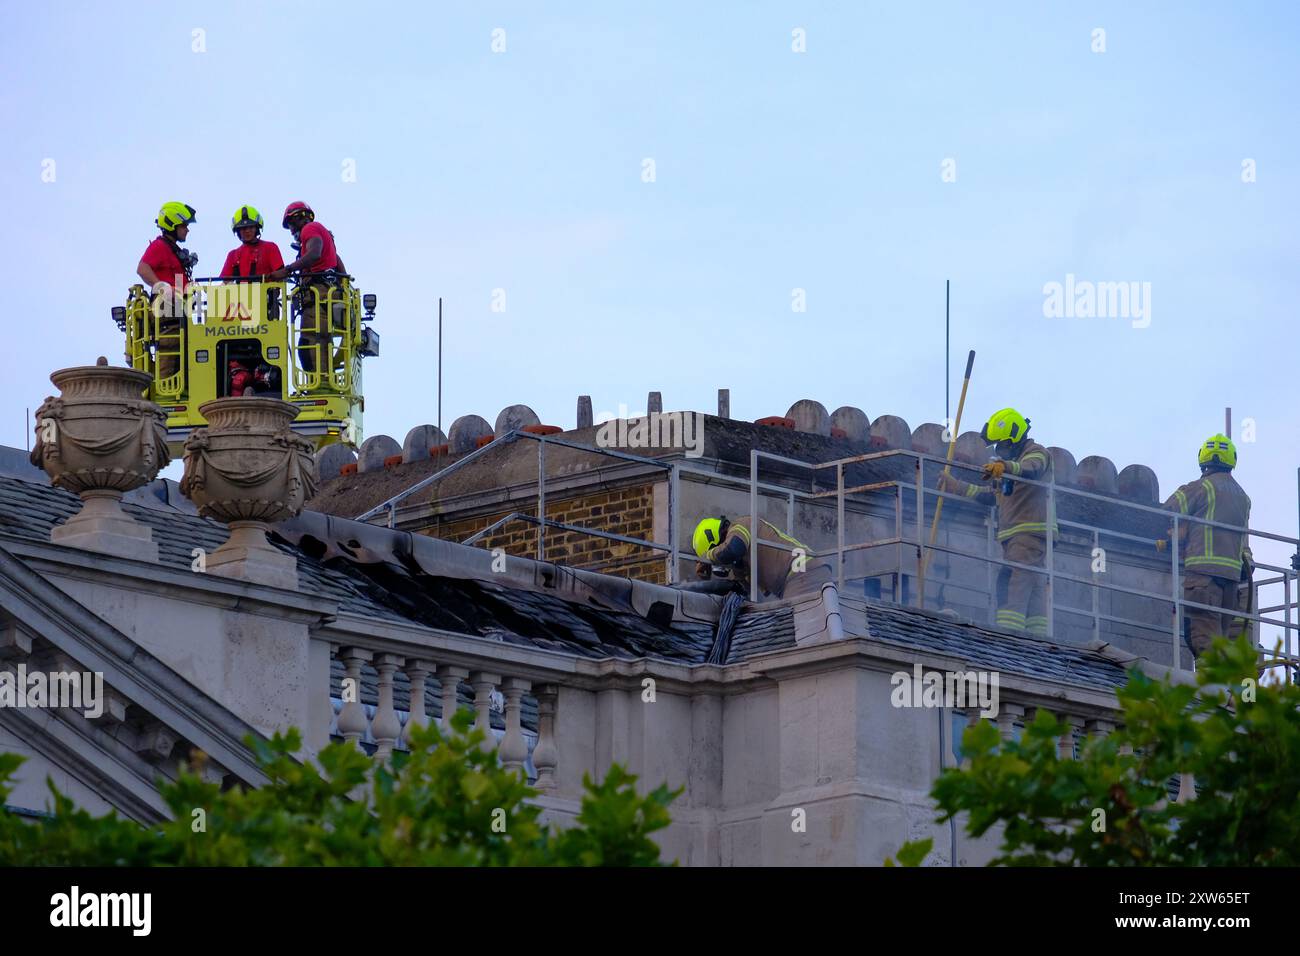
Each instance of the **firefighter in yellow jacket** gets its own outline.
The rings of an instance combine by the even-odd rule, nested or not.
[[[1048,483],[1053,479],[1052,459],[1046,448],[1027,438],[1031,422],[1012,407],[995,412],[982,428],[981,437],[995,448],[998,457],[983,467],[982,480],[992,483],[991,488],[969,483],[943,473],[940,478],[940,489],[996,506],[998,519],[997,539],[1002,543],[1004,559],[1021,565],[1043,566],[1046,552],[1047,493],[1045,487],[1008,480],[1007,475]],[[997,626],[1043,636],[1047,634],[1048,610],[1045,605],[1045,575],[1021,568],[1004,568],[999,579],[1005,582],[1005,595],[999,586],[999,606],[996,618]]]
[[[759,594],[770,599],[795,598],[815,593],[833,578],[830,564],[812,561],[810,549],[769,522],[759,519],[759,541],[781,542],[787,548],[759,546],[756,558]],[[702,519],[694,531],[692,543],[700,562],[696,565],[698,577],[709,577],[712,567],[727,567],[748,596],[750,592],[750,550],[753,536],[753,519],[748,515],[731,520],[724,517]]]
[[[1202,477],[1179,487],[1165,503],[1163,507],[1181,514],[1239,528],[1231,530],[1191,521],[1179,523],[1180,555],[1183,559],[1183,594],[1185,600],[1222,609],[1222,612],[1192,608],[1184,609],[1193,654],[1198,657],[1208,649],[1214,637],[1223,636],[1231,639],[1239,636],[1244,620],[1234,618],[1235,612],[1242,609],[1238,597],[1240,582],[1250,582],[1254,562],[1246,539],[1251,501],[1230,473],[1237,463],[1237,452],[1234,443],[1224,434],[1215,434],[1201,445],[1198,456]],[[1164,539],[1157,541],[1157,550],[1164,551],[1168,542]]]

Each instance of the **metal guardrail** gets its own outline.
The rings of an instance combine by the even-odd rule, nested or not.
[[[538,527],[537,560],[545,560],[545,535],[548,528],[628,543],[663,552],[668,556],[685,557],[680,551],[678,539],[679,481],[680,462],[668,462],[615,450],[589,446],[553,437],[513,429],[360,515],[354,520],[367,521],[386,511],[389,528],[395,527],[397,504],[504,445],[523,439],[534,440],[538,446],[537,516],[514,511],[471,536],[462,543],[475,544],[491,532],[512,521],[526,521]],[[669,472],[669,541],[667,545],[602,530],[565,523],[546,517],[546,450],[548,445],[563,447],[587,453],[654,467]],[[668,576],[670,585],[678,583],[678,560],[668,560]]]
[[[924,520],[926,495],[949,498],[970,505],[968,497],[925,487],[925,464],[971,470],[975,467],[909,449],[884,450],[825,462],[807,462],[751,448],[748,479],[690,466],[679,459],[666,461],[514,429],[356,517],[364,522],[386,513],[388,526],[395,527],[398,504],[504,445],[526,438],[538,444],[537,516],[514,510],[462,542],[475,545],[511,521],[524,521],[538,526],[537,557],[545,561],[546,529],[587,535],[639,546],[666,556],[669,584],[679,583],[678,559],[697,560],[693,552],[682,552],[679,543],[681,477],[748,488],[750,515],[757,515],[759,493],[786,499],[787,529],[794,527],[796,501],[820,507],[833,496],[836,515],[836,545],[808,556],[834,558],[839,589],[844,590],[845,554],[892,545],[900,549],[897,575],[902,576],[902,548],[915,547],[920,570],[924,565]],[[1178,529],[1183,522],[1234,531],[1243,529],[1113,497],[1005,474],[1005,479],[1046,488],[1049,525],[1092,536],[1096,548],[1103,536],[1154,548],[1154,539],[1057,517],[1057,496],[1062,494],[1155,515],[1174,526],[1169,552],[1171,584],[1168,594],[1071,574],[1055,568],[1055,535],[1046,535],[1044,566],[1022,564],[997,556],[993,521],[987,521],[986,554],[935,544],[931,550],[987,563],[989,570],[988,600],[996,601],[996,569],[1012,568],[1046,576],[1044,600],[1049,638],[1054,633],[1056,612],[1092,618],[1094,633],[1099,637],[1102,622],[1163,632],[1167,627],[1100,611],[1100,591],[1162,602],[1170,606],[1173,665],[1181,668],[1183,612],[1192,609],[1220,612],[1219,608],[1192,602],[1183,596]],[[646,466],[668,473],[668,543],[663,543],[546,518],[546,451],[548,444]],[[1282,585],[1282,603],[1261,608],[1255,599],[1253,611],[1232,614],[1258,628],[1267,625],[1281,628],[1285,637],[1283,652],[1268,659],[1287,666],[1287,680],[1296,680],[1300,655],[1292,650],[1292,639],[1300,629],[1300,570],[1256,562],[1256,568],[1277,575],[1252,582],[1253,595],[1266,586]],[[851,497],[869,502],[883,494],[893,497],[894,535],[852,544],[845,541],[846,501]],[[807,492],[759,480],[759,461],[768,461],[814,472],[835,469],[835,490]],[[844,470],[847,465],[902,457],[913,461],[914,481],[892,479],[845,487]],[[1073,607],[1057,600],[1058,582],[1089,588],[1092,598],[1092,608]],[[913,495],[916,519],[914,540],[905,533],[904,494]],[[1247,535],[1289,544],[1300,552],[1299,539],[1247,527]],[[757,547],[750,549],[750,600],[758,600]],[[760,546],[793,552],[795,546],[754,536]],[[925,607],[925,578],[922,572],[916,592],[916,606]],[[1264,616],[1281,612],[1282,619]]]
[[[994,555],[993,526],[989,521],[989,552],[985,554],[923,543],[926,494],[971,504],[968,497],[925,487],[925,462],[971,470],[975,467],[908,449],[893,449],[814,464],[751,448],[750,463],[750,514],[757,513],[759,461],[766,460],[813,471],[835,468],[836,490],[797,496],[815,499],[835,495],[837,547],[816,553],[818,557],[835,557],[837,583],[843,591],[845,553],[888,545],[914,545],[918,560],[917,607],[925,607],[924,552],[930,550],[989,562],[991,579],[993,566],[1015,568],[1046,576],[1044,599],[1049,637],[1053,635],[1055,611],[1092,616],[1097,631],[1101,620],[1156,630],[1165,630],[1146,623],[1100,613],[1097,597],[1100,589],[1170,604],[1172,608],[1172,650],[1174,668],[1181,668],[1182,619],[1185,608],[1221,612],[1219,608],[1190,601],[1182,595],[1182,569],[1179,554],[1179,524],[1186,523],[1245,533],[1249,536],[1291,544],[1300,556],[1300,539],[1261,530],[1240,527],[1181,514],[1158,507],[1122,501],[1104,495],[1010,475],[1002,477],[1045,488],[1047,497],[1046,524],[1092,533],[1095,545],[1102,534],[1154,547],[1155,540],[1084,523],[1057,520],[1056,495],[1063,494],[1155,515],[1173,525],[1169,550],[1172,586],[1169,594],[1102,582],[1057,570],[1054,565],[1054,535],[1046,535],[1043,567],[1015,563]],[[1300,570],[1256,562],[1256,567],[1280,575],[1251,583],[1253,597],[1260,587],[1281,583],[1284,603],[1263,608],[1254,600],[1254,612],[1237,611],[1231,617],[1281,628],[1285,639],[1281,653],[1263,649],[1268,666],[1285,665],[1287,681],[1295,681],[1300,655],[1290,649],[1293,633],[1300,630]],[[852,494],[872,495],[894,489],[896,524],[896,535],[882,540],[845,544],[845,496]],[[900,457],[915,459],[913,483],[895,479],[844,488],[844,467],[849,464]],[[1093,608],[1088,610],[1057,603],[1055,597],[1057,580],[1092,588]],[[903,533],[903,492],[915,494],[916,538],[910,542]],[[750,548],[751,600],[757,600],[756,564],[758,548]],[[761,540],[760,546],[793,550],[782,543]],[[1280,620],[1263,616],[1280,611],[1285,615]],[[1292,600],[1292,583],[1296,584],[1296,599]],[[991,600],[996,589],[989,587]]]

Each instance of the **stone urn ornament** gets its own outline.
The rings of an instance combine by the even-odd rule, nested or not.
[[[109,366],[102,356],[95,366],[65,368],[49,376],[61,393],[59,397],[47,397],[36,413],[35,426],[36,442],[29,459],[48,474],[53,485],[81,496],[84,507],[65,523],[51,530],[52,542],[140,560],[158,561],[158,549],[149,527],[126,514],[120,506],[123,494],[151,482],[170,461],[165,425],[166,413],[156,404],[142,397],[152,378],[147,373],[129,368]]]
[[[273,398],[238,396],[206,402],[198,409],[209,424],[192,432],[184,445],[184,474],[179,489],[196,504],[201,514],[229,524],[232,532],[227,542],[205,559],[207,573],[289,589],[297,588],[296,560],[272,546],[266,538],[267,525],[298,515],[306,501],[315,494],[317,484],[313,442],[294,433],[290,427],[299,412],[296,405]]]

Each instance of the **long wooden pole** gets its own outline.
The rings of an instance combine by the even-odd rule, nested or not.
[[[960,430],[960,425],[976,352],[972,349],[969,354],[955,421],[952,425],[947,453],[947,463],[943,472],[945,476],[950,475],[951,465],[954,456],[955,446]],[[940,517],[945,499],[941,495],[937,501],[927,549],[922,559],[921,579],[923,581],[930,554],[935,545]]]

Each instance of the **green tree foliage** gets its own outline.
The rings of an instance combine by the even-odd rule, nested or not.
[[[1256,652],[1246,641],[1219,642],[1197,662],[1197,687],[1153,680],[1134,668],[1126,686],[1116,691],[1122,708],[1122,728],[1104,738],[1088,740],[1077,759],[1059,759],[1056,744],[1068,726],[1040,709],[1019,740],[1005,741],[987,720],[965,730],[962,753],[971,758],[968,769],[947,768],[932,789],[943,823],[964,812],[967,832],[976,838],[998,824],[1004,839],[994,865],[1173,866],[1300,866],[1300,685],[1259,685]],[[1181,773],[1194,774],[1196,798],[1180,804],[1170,798],[1169,783]],[[917,845],[909,842],[899,852],[900,861]]]
[[[468,731],[471,715],[463,710],[453,717],[453,733],[445,735],[433,724],[411,733],[410,752],[396,752],[388,762],[378,762],[347,743],[333,743],[320,752],[316,764],[299,762],[292,755],[302,747],[299,732],[248,741],[270,783],[264,787],[223,789],[201,777],[203,754],[173,782],[162,782],[159,789],[174,818],[147,829],[114,813],[96,817],[76,807],[50,783],[54,813],[32,821],[0,810],[0,865],[101,866],[372,866],[659,865],[659,850],[649,835],[669,825],[668,805],[680,794],[661,786],[643,797],[635,791],[635,778],[616,764],[599,785],[584,777],[586,791],[576,825],[560,830],[539,822],[540,809],[526,800],[537,795],[519,773],[502,769],[494,752],[482,749],[482,731]],[[12,790],[8,783],[22,758],[0,753],[0,805]]]
[[[933,844],[933,837],[928,837],[918,841],[909,841],[900,848],[897,861],[887,856],[883,864],[887,867],[919,867],[932,848]]]

